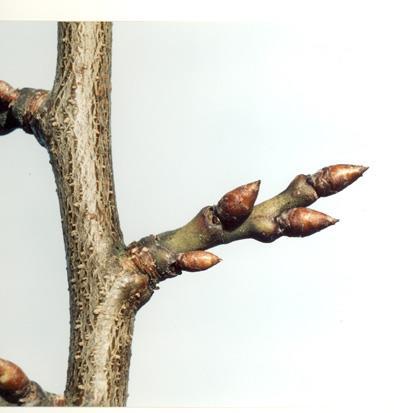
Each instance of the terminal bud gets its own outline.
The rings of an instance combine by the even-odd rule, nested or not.
[[[326,167],[313,174],[308,177],[308,183],[313,186],[317,194],[321,197],[332,195],[342,190],[351,184],[364,174],[363,173],[369,168],[364,166],[355,165],[338,164]]]

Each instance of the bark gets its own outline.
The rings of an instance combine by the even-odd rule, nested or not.
[[[110,95],[111,41],[111,27],[109,23],[88,24],[60,23],[58,35],[58,57],[55,82],[48,107],[48,116],[43,129],[57,185],[67,259],[70,300],[70,353],[65,396],[68,403],[83,405],[123,405],[126,401],[129,352],[132,327],[130,321],[133,306],[127,305],[123,308],[122,292],[130,288],[129,281],[117,282],[124,274],[116,257],[123,244],[116,207],[112,171],[110,139]]]
[[[65,244],[70,298],[70,344],[65,401],[66,405],[99,406],[122,406],[126,404],[131,340],[135,313],[140,301],[132,298],[141,285],[141,276],[137,274],[135,265],[122,254],[124,247],[115,200],[112,168],[110,127],[111,23],[77,23],[71,22],[58,24],[58,56],[55,81],[51,92],[23,89],[19,91],[3,84],[3,106],[9,110],[3,117],[2,132],[7,133],[16,127],[22,127],[26,132],[34,134],[38,140],[48,151],[56,182]]]
[[[44,391],[11,362],[0,360],[0,404],[38,405],[121,406],[126,405],[133,327],[137,310],[148,301],[161,281],[178,275],[183,271],[202,271],[218,263],[220,259],[205,250],[214,246],[246,238],[253,238],[262,242],[271,242],[281,236],[307,236],[338,221],[324,214],[305,208],[322,196],[328,196],[341,190],[361,176],[367,168],[353,165],[336,165],[323,169],[312,175],[299,175],[278,196],[254,206],[259,190],[259,181],[239,187],[223,196],[216,205],[205,207],[186,225],[176,230],[149,236],[125,246],[120,228],[116,204],[112,167],[110,125],[111,55],[111,22],[68,22],[58,24],[58,56],[55,81],[51,91],[36,89],[16,89],[0,80],[0,134],[6,134],[18,127],[33,135],[49,154],[57,188],[66,254],[70,301],[70,339],[67,381],[64,395],[57,396]]]

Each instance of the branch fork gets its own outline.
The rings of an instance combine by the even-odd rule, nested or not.
[[[272,242],[282,236],[297,237],[308,236],[336,223],[336,219],[307,207],[319,198],[337,193],[358,179],[368,169],[361,166],[340,164],[327,167],[311,175],[298,175],[287,188],[276,196],[256,205],[261,181],[250,182],[227,193],[214,205],[206,206],[187,224],[175,230],[146,237],[125,247],[120,227],[115,199],[111,157],[110,122],[111,22],[63,22],[58,24],[58,56],[55,82],[51,91],[27,88],[15,89],[4,81],[0,81],[0,136],[19,128],[35,136],[39,143],[48,150],[57,186],[66,252],[70,299],[70,352],[65,393],[59,396],[46,392],[13,363],[0,359],[0,404],[53,406],[62,404],[89,406],[121,406],[126,404],[129,367],[134,320],[137,310],[148,301],[160,282],[177,276],[184,271],[193,272],[204,271],[219,263],[221,259],[207,250],[215,246],[245,239],[254,239],[264,243]]]

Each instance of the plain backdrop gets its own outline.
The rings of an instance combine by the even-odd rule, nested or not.
[[[113,160],[119,213],[126,242],[183,225],[205,205],[214,204],[227,191],[239,185],[262,178],[260,201],[281,192],[297,173],[310,173],[333,163],[353,163],[371,166],[365,176],[340,194],[320,200],[312,207],[340,219],[337,225],[306,239],[283,238],[270,245],[247,240],[212,249],[224,261],[206,273],[188,274],[164,282],[148,304],[138,313],[133,344],[129,406],[305,406],[350,405],[393,406],[394,365],[392,240],[394,97],[394,56],[392,45],[394,26],[384,19],[362,22],[342,21],[340,25],[310,25],[239,23],[114,23],[112,116]],[[17,363],[47,390],[60,392],[64,389],[68,351],[68,300],[65,259],[57,197],[47,153],[31,136],[18,131],[0,138],[0,312],[1,316],[0,355]],[[56,23],[0,22],[1,78],[16,87],[52,88],[56,60]]]

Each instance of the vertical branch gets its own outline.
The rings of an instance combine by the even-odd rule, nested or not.
[[[111,292],[117,278],[124,273],[117,259],[117,254],[123,248],[123,243],[116,206],[112,169],[110,130],[111,22],[92,22],[86,23],[66,22],[58,24],[58,56],[55,82],[50,99],[48,118],[42,128],[55,176],[60,207],[66,252],[70,299],[70,352],[65,396],[67,404],[88,405],[124,405],[127,397],[127,387],[133,312],[130,305],[123,309],[121,300],[114,300]],[[105,308],[110,298],[120,313],[110,315],[113,328],[107,326],[108,336],[104,338],[98,326],[99,308]]]

